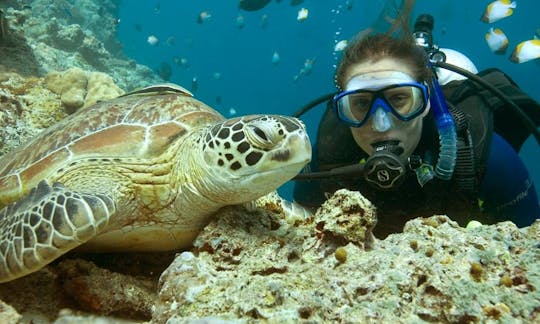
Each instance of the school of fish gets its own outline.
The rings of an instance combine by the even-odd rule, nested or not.
[[[536,31],[532,39],[521,41],[516,45],[509,58],[512,62],[519,63],[523,63],[540,58],[540,41],[538,33]],[[494,23],[509,16],[513,15],[514,11],[517,7],[517,2],[508,0],[497,0],[490,3],[486,8],[481,18],[483,22],[490,24]],[[502,29],[491,27],[486,34],[485,37],[486,42],[491,51],[496,54],[505,54],[509,44],[509,39]]]

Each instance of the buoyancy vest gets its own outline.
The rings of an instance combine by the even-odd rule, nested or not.
[[[486,89],[471,80],[464,80],[452,91],[445,93],[447,100],[459,108],[467,111],[472,114],[476,103],[480,100],[482,105],[489,107],[493,114],[493,122],[494,131],[499,134],[518,152],[525,141],[531,134],[530,130],[524,127],[520,119],[506,103]],[[520,107],[524,112],[534,123],[537,127],[540,126],[540,105],[533,99],[519,88],[519,87],[508,75],[497,69],[493,68],[479,72],[477,75],[501,91],[507,97]]]
[[[380,236],[399,231],[407,220],[416,217],[425,217],[440,213],[448,215],[463,225],[474,216],[475,220],[480,212],[478,205],[478,187],[483,176],[494,130],[505,138],[517,151],[531,133],[521,125],[519,120],[504,102],[492,95],[489,91],[469,80],[452,81],[443,87],[452,115],[455,121],[458,138],[458,151],[456,165],[452,179],[448,181],[433,179],[423,187],[418,184],[414,172],[409,172],[404,182],[396,191],[381,191],[373,189],[361,177],[353,179],[325,179],[310,182],[310,186],[315,186],[310,198],[321,201],[340,187],[359,191],[372,201],[378,209],[379,224],[376,228]],[[348,126],[338,120],[329,104],[319,124],[316,148],[312,166],[319,171],[323,171],[360,162],[368,156],[361,150],[354,140]],[[540,124],[540,106],[528,96],[504,73],[495,69],[490,69],[477,74],[496,87],[517,104],[533,119],[536,124]],[[427,153],[437,157],[439,148],[438,135],[433,118],[430,113],[424,120],[422,137],[415,153],[423,156]],[[485,215],[483,222],[490,223],[495,221],[494,215]],[[295,189],[295,199],[302,203],[304,199],[298,197]]]

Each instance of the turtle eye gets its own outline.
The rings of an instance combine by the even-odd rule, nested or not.
[[[268,139],[264,131],[259,128],[260,127],[255,126],[251,126],[255,134],[257,135],[265,141],[268,141]]]
[[[264,131],[260,128],[256,126],[249,125],[246,129],[245,133],[246,137],[251,144],[255,147],[262,149],[272,149],[275,145],[276,144],[269,140],[267,136],[265,131]]]
[[[269,150],[275,147],[280,141],[282,137],[280,136],[277,128],[275,123],[264,122],[261,120],[255,120],[246,126],[245,133],[246,137],[251,144],[256,147],[265,150]]]

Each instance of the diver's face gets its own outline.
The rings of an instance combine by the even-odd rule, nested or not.
[[[398,145],[403,149],[402,158],[408,158],[414,151],[419,142],[421,135],[423,118],[429,111],[429,107],[418,117],[409,121],[401,121],[391,114],[387,113],[387,118],[391,119],[391,127],[381,131],[381,127],[376,127],[374,123],[374,115],[372,115],[365,125],[357,128],[350,127],[352,134],[356,142],[364,151],[370,155],[373,153],[375,144],[387,141],[398,141]],[[394,59],[386,58],[376,62],[370,61],[364,62],[351,66],[348,70],[345,78],[346,84],[354,77],[360,76],[368,78],[379,79],[393,79],[397,75],[404,73],[412,77],[413,75],[412,69],[404,63]]]

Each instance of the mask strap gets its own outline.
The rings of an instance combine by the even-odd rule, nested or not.
[[[409,82],[416,82],[416,80],[411,76],[405,73],[398,71],[386,71],[389,77],[377,77],[378,72],[374,72],[356,75],[349,80],[346,85],[345,88],[346,91],[362,89],[373,90],[378,90],[385,87],[389,85],[402,83]],[[377,75],[373,74],[377,73]]]

